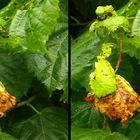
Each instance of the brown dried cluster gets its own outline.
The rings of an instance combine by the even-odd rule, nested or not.
[[[0,118],[4,116],[5,112],[13,108],[16,104],[16,98],[8,93],[2,83],[0,81]]]
[[[127,120],[131,117],[132,117],[134,112],[139,108],[140,108],[140,96],[136,93],[128,82],[122,77],[118,75],[116,75],[117,88],[116,92],[111,94],[104,97],[99,98],[99,99],[94,96],[93,93],[89,93],[86,97],[85,100],[90,102],[92,103],[92,107],[97,109],[102,113],[107,116],[112,120],[119,119],[121,120],[122,125],[126,124]]]

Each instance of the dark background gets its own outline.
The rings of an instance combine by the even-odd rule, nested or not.
[[[97,7],[97,6],[104,5],[102,6],[109,5],[114,5],[112,6],[116,9],[115,10],[119,9],[119,8],[124,6],[129,0],[123,0],[125,1],[119,0],[71,0],[70,3],[70,9],[71,13],[70,14],[71,22],[70,24],[71,34],[73,38],[77,37],[83,30],[87,25],[95,19],[96,19],[96,16],[95,11]]]
[[[10,0],[0,0],[0,10],[2,8],[10,2]]]

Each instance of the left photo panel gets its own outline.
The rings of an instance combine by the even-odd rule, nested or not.
[[[68,140],[68,0],[6,0],[4,1],[0,1],[0,129],[1,127],[0,135],[0,139],[7,140],[56,140]]]

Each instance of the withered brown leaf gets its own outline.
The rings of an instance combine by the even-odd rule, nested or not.
[[[8,93],[5,88],[3,84],[0,82],[0,118],[4,116],[5,112],[6,112],[11,109],[16,105],[16,98]]]
[[[113,93],[109,95],[100,98],[96,98],[93,93],[88,93],[88,94],[85,98],[85,100],[90,102],[92,103],[92,107],[97,109],[103,114],[107,116],[112,120],[120,119],[123,126],[124,125],[125,125],[129,118],[132,117],[134,112],[139,108],[140,108],[140,96],[135,92],[131,86],[124,78],[119,75],[116,75],[117,90]]]

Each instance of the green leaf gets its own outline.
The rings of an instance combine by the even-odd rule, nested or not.
[[[18,3],[14,2],[16,1],[11,0],[4,8],[0,9],[0,18],[4,20],[6,24],[5,25],[5,29],[6,31],[9,26],[11,22],[13,17],[15,14],[17,10],[17,9],[21,8],[24,4],[22,5]],[[26,2],[28,1],[26,0],[25,0]]]
[[[101,47],[100,41],[96,34],[94,33],[90,33],[87,31],[78,38],[72,42],[71,57],[71,74],[72,84],[72,88],[77,90],[82,87],[86,87],[87,90],[89,87],[88,82],[89,84],[89,75],[93,69],[93,65],[95,61],[97,56],[100,52],[101,50],[100,45]]]
[[[26,55],[27,63],[29,71],[34,72],[35,76],[45,85],[50,92],[50,96],[51,95],[53,94],[51,93],[57,89],[61,90],[62,89],[66,90],[62,98],[65,100],[67,100],[67,89],[68,77],[67,72],[68,66],[67,57],[68,49],[67,44],[68,38],[67,31],[65,31],[58,35],[56,34],[52,39],[51,38],[47,44],[48,50],[52,52],[56,57],[48,56],[40,54],[32,54]]]
[[[139,73],[140,69],[140,65],[138,64],[138,60],[134,58],[132,59],[133,69],[133,74],[134,74],[132,83],[133,87],[137,93],[140,93],[140,89],[139,82],[140,77]]]
[[[64,0],[61,0],[60,6],[61,10],[57,25],[56,24],[55,30],[52,34],[47,44],[47,47],[48,49],[54,56],[39,54],[32,54],[26,55],[27,64],[29,71],[33,72],[38,79],[46,86],[49,91],[50,97],[51,95],[53,94],[51,93],[57,89],[61,90],[62,88],[64,91],[63,95],[61,96],[61,100],[64,100],[62,101],[67,102],[68,96],[68,34],[67,27],[68,25],[67,20],[67,16],[65,11],[66,7],[63,1]]]
[[[129,37],[123,36],[123,52],[128,54],[132,57],[134,57],[138,59],[138,60],[140,64],[140,41],[139,43],[140,37],[140,28],[139,30],[140,26],[139,24],[140,22],[140,11],[138,11],[136,17],[133,22],[132,27],[131,35],[133,35]]]
[[[114,47],[113,44],[109,43],[104,43],[102,46],[102,51],[100,55],[98,56],[97,57],[98,60],[95,63],[95,70],[91,73],[89,77],[90,79],[89,83],[91,90],[91,94],[92,92],[94,96],[95,95],[98,99],[99,98],[103,96],[107,96],[105,95],[111,94],[116,91],[116,85],[115,72],[111,65],[107,59],[110,55],[112,52],[112,48]]]
[[[112,5],[107,5],[105,6],[99,6],[97,7],[95,12],[97,16],[101,16],[101,18],[105,16],[106,15],[107,17],[109,13],[111,13],[113,17],[114,16],[116,15],[116,11],[114,9]]]
[[[4,26],[6,25],[6,21],[1,18],[0,19],[0,32],[4,30]]]
[[[117,74],[122,75],[125,79],[131,83],[133,81],[134,75],[134,71],[133,66],[131,61],[131,57],[128,55],[124,53],[122,53],[121,63],[120,64],[119,68],[117,72]],[[118,53],[119,53],[115,48],[113,51],[114,54],[110,57],[109,61],[114,68],[115,68],[115,67],[117,63],[118,57]],[[127,71],[129,70],[129,71],[127,74],[126,71]]]
[[[102,138],[102,140],[131,140],[129,138],[117,132],[114,132],[110,134],[105,136],[105,137]]]
[[[129,23],[126,17],[122,16],[117,16],[113,17],[110,17],[102,21],[96,21],[92,23],[89,30],[91,31],[95,31],[96,29],[101,27],[105,27],[111,32],[113,32],[120,28],[121,28],[125,29],[123,30],[127,32],[128,31]]]
[[[11,128],[12,134],[16,137],[21,140],[51,140],[55,139],[56,140],[67,140],[68,136],[67,135],[67,128],[68,130],[67,121],[67,112],[64,110],[59,108],[53,107],[49,107],[45,109],[40,113],[42,114],[37,114],[27,120],[23,121],[24,122],[15,123],[15,125]]]
[[[127,126],[121,127],[120,126],[115,130],[127,136],[132,140],[139,140],[140,136],[140,130],[139,132],[140,128],[140,120],[139,122],[140,118],[140,114],[138,114],[135,116],[131,119],[130,119],[126,125]]]
[[[95,71],[90,74],[90,80],[89,84],[91,88],[91,92],[93,92],[93,94],[99,98],[103,96],[105,96],[109,94],[111,94],[116,91],[116,85],[115,74],[114,70],[111,65],[108,61],[103,59],[104,60],[100,60],[97,62],[95,62]]]
[[[45,85],[49,91],[50,96],[51,96],[53,91],[57,89],[61,90],[62,89],[65,91],[61,97],[61,99],[65,102],[66,102],[68,98],[68,74],[67,76],[68,68],[68,64],[67,60],[68,52],[68,40],[67,25],[68,27],[66,10],[67,8],[66,6],[67,2],[62,0],[60,2],[60,16],[59,16],[57,24],[54,31],[51,36],[49,42],[48,40],[47,46],[48,50],[55,56],[49,56],[38,54],[31,54],[27,55],[27,63],[29,71],[33,72],[38,79],[42,81],[43,85],[44,83]]]
[[[72,102],[72,104],[71,109],[72,107],[71,115],[72,125],[77,127],[90,128],[103,128],[104,117],[96,110],[92,108],[90,104],[86,102]]]
[[[39,52],[43,52],[43,53],[47,52],[46,48],[45,47],[46,41],[47,41],[49,36],[52,32],[56,24],[58,15],[59,8],[58,5],[58,0],[45,0],[43,1],[34,1],[36,2],[32,4],[32,8],[27,10],[17,10],[15,17],[14,17],[10,26],[9,33],[10,36],[16,36],[18,37],[20,41],[18,51],[20,52],[24,51]]]
[[[7,133],[1,132],[0,133],[0,140],[17,140],[17,139]]]
[[[16,97],[18,101],[24,94],[25,96],[31,84],[32,77],[28,72],[26,68],[26,64],[25,66],[24,63],[23,55],[10,55],[5,52],[0,51],[0,79],[8,91],[10,93]]]
[[[140,34],[140,10],[138,10],[136,17],[134,20],[132,27],[132,36],[135,35]]]
[[[132,11],[135,9],[135,14],[133,14],[134,17],[136,13],[136,16],[133,22],[132,23],[131,35],[133,36],[127,37],[124,35],[123,38],[123,52],[128,54],[132,57],[136,57],[134,58],[138,59],[138,60],[140,64],[140,46],[139,48],[140,44],[139,41],[140,37],[139,26],[140,19],[139,18],[140,13],[138,9],[139,6],[140,8],[140,4],[139,1],[135,0],[131,0],[133,1],[129,2],[129,9],[128,7],[124,7],[126,8],[125,11],[126,9],[126,14],[130,14],[129,11],[131,11],[133,13]],[[138,5],[135,5],[136,4]]]
[[[68,0],[59,0],[59,5],[60,9],[59,13],[59,17],[57,21],[57,24],[59,24],[59,28],[63,28],[66,26],[67,28],[68,24]],[[65,26],[64,25],[65,23]],[[62,25],[63,25],[63,26],[62,27]]]
[[[138,60],[140,64],[140,46],[139,48],[140,44],[139,39],[140,39],[140,35],[135,35],[137,36],[131,37],[129,38],[124,36],[123,39],[123,53],[127,53],[129,56],[134,57],[137,59],[138,59]]]
[[[110,132],[108,132],[104,130],[100,130],[96,129],[98,130],[93,129],[85,128],[72,127],[72,140],[100,140],[109,133]]]
[[[140,5],[139,0],[129,0],[131,1],[127,1],[127,3],[116,12],[120,15],[123,15],[127,17],[135,16],[137,12],[140,7]]]
[[[111,132],[103,130],[97,129],[93,129],[83,128],[73,127],[72,130],[72,140],[130,140],[130,139],[123,135],[117,132],[109,133]]]

